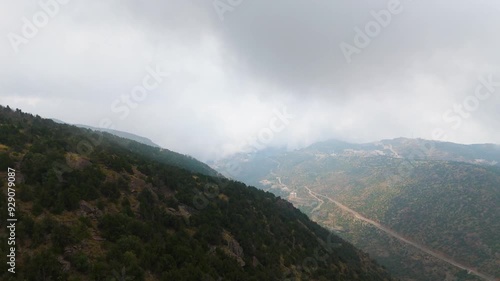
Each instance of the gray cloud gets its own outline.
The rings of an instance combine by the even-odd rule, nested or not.
[[[19,45],[19,54],[14,52],[8,37],[11,33],[22,35],[23,17],[30,18],[42,9],[35,1],[18,1],[10,3],[0,13],[0,33],[5,37],[0,43],[0,103],[49,117],[97,126],[104,117],[110,119],[116,128],[146,136],[166,147],[204,159],[213,159],[236,151],[268,127],[274,110],[285,105],[294,117],[284,130],[274,133],[267,145],[285,145],[294,148],[332,137],[361,142],[401,136],[431,138],[435,129],[443,129],[452,142],[500,142],[500,135],[497,131],[500,87],[488,99],[479,101],[479,105],[456,129],[441,116],[473,94],[481,76],[493,75],[500,82],[500,39],[498,35],[500,5],[495,1],[400,1],[402,12],[392,15],[389,23],[347,62],[339,46],[343,42],[353,45],[357,28],[363,30],[374,18],[373,14],[387,9],[389,1],[278,1],[245,0],[225,13],[222,22],[211,1],[94,1],[70,0],[25,44]],[[135,103],[123,120],[111,105],[132,94],[134,88],[141,85],[148,74],[147,67],[167,70],[171,73],[141,101]]]

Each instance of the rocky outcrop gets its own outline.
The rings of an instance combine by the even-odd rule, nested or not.
[[[80,215],[94,219],[97,219],[102,216],[102,211],[83,200],[81,201],[80,202]]]
[[[57,259],[58,261],[61,265],[64,272],[69,272],[70,268],[71,270],[71,266],[70,262],[66,261],[62,256],[59,256]]]
[[[228,232],[223,230],[222,237],[227,244],[227,245],[222,248],[222,249],[229,257],[233,258],[238,262],[241,267],[245,266],[245,262],[243,259],[244,256],[243,249],[235,238]]]

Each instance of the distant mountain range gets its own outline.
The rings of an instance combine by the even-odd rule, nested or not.
[[[221,175],[206,164],[188,155],[184,155],[167,149],[162,148],[147,138],[130,133],[116,130],[99,128],[85,125],[72,125],[80,128],[102,133],[115,140],[119,144],[128,148],[136,152],[139,152],[147,155],[152,159],[159,160],[166,164],[180,167],[193,172],[200,173],[212,176],[219,176]],[[61,124],[68,124],[60,120],[52,119],[55,122]],[[139,146],[136,144],[143,144],[147,146]]]
[[[379,155],[397,158],[412,159],[452,161],[491,165],[500,165],[500,145],[490,144],[476,144],[468,145],[419,139],[398,138],[395,139],[363,144],[352,144],[334,140],[314,144],[305,149],[312,151],[316,150],[320,153],[325,153],[333,150],[342,155],[357,155],[362,156]]]
[[[334,140],[320,142],[299,150],[269,149],[251,154],[237,154],[214,163],[212,167],[232,178],[243,181],[286,198],[320,224],[330,229],[370,254],[401,280],[495,280],[493,276],[500,276],[500,239],[497,232],[500,227],[500,146],[493,144],[466,145],[417,139],[399,138],[364,144],[355,144]]]
[[[161,146],[156,144],[151,140],[147,138],[130,133],[117,130],[110,129],[100,128],[89,126],[78,124],[74,125],[82,128],[90,129],[96,131],[106,132],[116,136],[132,140],[147,145],[160,148]]]
[[[268,148],[255,153],[242,153],[211,163],[213,170],[204,164],[195,160],[197,168],[191,170],[215,176],[220,174],[248,183],[286,198],[316,221],[368,252],[389,269],[401,280],[467,280],[493,279],[500,272],[495,268],[500,256],[499,242],[494,229],[500,228],[499,192],[500,182],[500,146],[495,144],[479,144],[467,145],[418,139],[398,138],[369,143],[357,144],[334,140],[319,142],[295,151],[276,148]],[[125,132],[106,130],[83,125],[76,125],[83,128],[106,132],[125,139],[132,140],[154,147],[159,147],[149,139]],[[185,165],[184,155],[178,155],[181,159],[170,164],[193,168],[193,164]],[[382,228],[375,227],[380,223]]]
[[[68,125],[73,125],[81,128],[90,129],[95,131],[106,132],[116,136],[136,141],[140,143],[154,147],[161,147],[155,143],[151,140],[150,139],[127,132],[116,130],[104,128],[100,128],[86,125],[78,124],[70,124]],[[55,122],[61,124],[69,124],[59,119],[51,119]]]
[[[0,220],[15,226],[15,230],[5,227],[0,228],[0,255],[9,260],[0,264],[0,280],[176,280],[199,281],[240,280],[244,281],[265,280],[333,280],[388,281],[394,280],[387,272],[367,255],[336,235],[312,221],[288,202],[270,193],[222,177],[209,167],[193,158],[117,136],[55,122],[0,106],[0,191]],[[15,245],[7,242],[15,235]]]

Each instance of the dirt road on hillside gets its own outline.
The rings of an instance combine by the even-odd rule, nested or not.
[[[467,270],[469,274],[473,274],[486,280],[491,281],[499,280],[494,277],[480,272],[475,269],[462,264],[442,254],[432,250],[425,246],[413,241],[406,238],[389,228],[375,221],[365,217],[359,213],[353,210],[339,202],[326,196],[312,191],[307,187],[305,187],[308,191],[310,195],[323,203],[323,200],[320,200],[319,197],[325,198],[327,200],[333,203],[338,207],[343,210],[351,214],[356,218],[370,224],[380,230],[393,237],[422,251],[434,257],[452,265],[461,269]]]

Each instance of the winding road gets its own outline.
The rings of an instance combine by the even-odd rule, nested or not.
[[[321,197],[333,203],[342,210],[351,214],[356,218],[369,224],[382,231],[388,235],[397,239],[402,242],[412,246],[438,259],[463,270],[467,270],[469,274],[473,274],[488,281],[499,281],[500,279],[496,279],[495,277],[489,275],[478,271],[474,268],[467,266],[431,249],[426,246],[406,238],[393,230],[375,221],[368,218],[335,200],[327,196],[314,192],[306,186],[305,187],[311,196],[321,203],[310,212],[312,213],[318,210],[323,205],[324,201],[318,197]],[[271,172],[277,179],[280,185],[287,187],[281,180],[279,176],[273,172]],[[280,167],[281,164],[279,160],[270,159],[278,164],[276,170]],[[397,155],[397,153],[390,147],[389,149]]]
[[[408,239],[387,227],[375,221],[365,217],[359,213],[353,210],[339,202],[326,196],[312,191],[306,186],[306,188],[311,196],[321,202],[313,211],[314,212],[319,207],[323,204],[323,200],[319,199],[319,196],[333,203],[338,207],[343,210],[351,214],[356,218],[370,224],[371,225],[391,236],[424,252],[434,257],[463,270],[467,270],[469,274],[473,274],[486,280],[491,281],[499,280],[492,276],[480,272],[475,269],[462,264],[454,260],[423,245]]]
[[[309,188],[305,187],[309,192],[310,195],[314,198],[320,202],[321,203],[317,205],[319,206],[316,206],[312,211],[311,209],[311,214],[315,212],[320,209],[324,202],[325,201],[321,199],[316,196]]]

